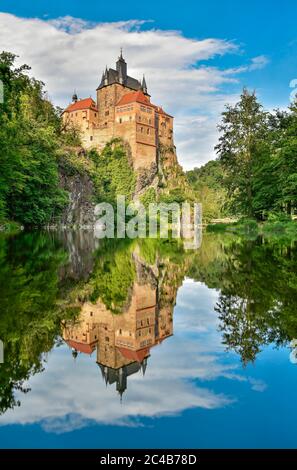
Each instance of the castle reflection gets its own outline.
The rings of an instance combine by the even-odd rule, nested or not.
[[[126,302],[121,313],[115,313],[108,309],[100,299],[93,303],[89,301],[83,303],[79,316],[75,321],[68,321],[63,323],[62,334],[63,338],[71,349],[74,357],[80,354],[92,355],[96,353],[96,360],[106,384],[116,384],[116,389],[121,396],[127,388],[127,381],[128,377],[139,372],[145,374],[151,349],[173,334],[173,309],[175,302],[177,287],[171,275],[171,281],[166,274],[167,269],[164,264],[151,266],[147,265],[134,251],[132,258],[135,265],[135,279],[129,291]]]

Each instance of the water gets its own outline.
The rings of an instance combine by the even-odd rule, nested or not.
[[[5,448],[138,448],[162,447],[175,448],[278,447],[285,448],[296,447],[296,380],[297,370],[293,340],[297,337],[297,243],[291,240],[238,237],[234,235],[204,234],[201,247],[195,251],[184,251],[181,244],[167,240],[97,241],[88,233],[26,233],[0,239],[0,337],[4,344],[4,363],[0,365],[0,447]]]

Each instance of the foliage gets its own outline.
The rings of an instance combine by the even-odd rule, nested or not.
[[[125,239],[121,240],[111,239],[105,239],[96,254],[96,263],[88,284],[89,297],[91,301],[95,303],[99,299],[103,302],[108,309],[115,313],[120,313],[128,300],[129,294],[129,290],[132,286],[135,276],[135,267],[129,247],[130,241]]]
[[[215,308],[219,315],[220,329],[223,335],[223,341],[227,349],[236,351],[240,355],[244,365],[255,360],[262,347],[273,342],[279,346],[286,344],[297,336],[297,311],[296,307],[297,293],[297,252],[296,243],[288,238],[278,237],[272,238],[260,236],[251,239],[243,234],[206,234],[201,249],[197,252],[189,271],[187,275],[198,281],[204,282],[210,287],[220,290],[219,297]]]
[[[0,220],[10,219],[28,225],[39,225],[47,223],[50,219],[58,215],[67,201],[67,195],[59,188],[57,154],[62,138],[60,117],[58,112],[48,100],[43,90],[43,83],[27,76],[29,67],[25,65],[18,68],[14,65],[16,57],[12,54],[3,52],[0,55],[0,78],[4,85],[4,103],[0,105],[0,139],[1,143],[0,156],[1,173],[0,178]]]
[[[45,360],[44,354],[52,348],[56,342],[60,331],[60,323],[63,318],[67,318],[73,311],[67,310],[67,305],[63,306],[60,295],[58,270],[68,259],[67,254],[57,241],[45,234],[31,233],[22,233],[15,237],[0,237],[0,338],[4,340],[5,360],[0,369],[0,413],[19,404],[14,395],[14,390],[27,391],[23,386],[23,382],[31,375],[41,371]]]
[[[0,155],[1,172],[0,179],[0,222],[11,220],[27,225],[43,225],[57,220],[68,200],[67,193],[59,186],[59,170],[65,175],[88,174],[94,182],[97,200],[115,203],[117,194],[125,195],[128,203],[132,198],[135,188],[136,179],[124,145],[120,140],[112,140],[99,155],[94,149],[87,154],[80,148],[80,138],[79,131],[73,127],[62,125],[61,110],[50,103],[43,89],[43,83],[28,77],[27,73],[30,68],[26,65],[16,68],[14,55],[3,52],[0,56],[0,78],[4,84],[5,101],[0,107],[0,138],[1,142]]]
[[[127,151],[120,139],[115,139],[108,143],[100,154],[100,156],[96,150],[91,150],[88,155],[94,164],[94,170],[92,176],[95,186],[96,196],[99,202],[108,202],[115,205],[117,195],[122,195],[126,197],[126,202],[130,202],[135,191],[136,177],[133,170],[132,165],[129,161],[127,155]]]
[[[297,102],[291,105],[287,111],[281,111],[277,110],[273,113],[265,112],[254,94],[244,90],[238,103],[234,106],[228,106],[222,115],[222,122],[219,127],[222,134],[216,147],[224,173],[223,184],[227,191],[230,206],[235,214],[253,217],[259,220],[266,220],[271,213],[287,213],[290,217],[297,209]]]
[[[222,114],[222,121],[219,127],[221,134],[218,144],[216,148],[222,166],[226,173],[225,182],[230,200],[230,206],[238,213],[251,217],[255,216],[256,210],[254,206],[254,193],[255,175],[259,166],[262,168],[267,152],[266,138],[267,132],[267,117],[261,106],[257,100],[255,93],[249,93],[245,88],[238,103],[233,106],[227,106],[225,111]]]
[[[150,203],[155,203],[157,200],[156,192],[154,188],[153,187],[149,187],[141,197],[140,200],[142,204],[143,204],[145,208],[148,208]]]
[[[219,160],[213,160],[198,168],[188,171],[186,174],[188,181],[195,193],[197,200],[202,203],[203,213],[203,218],[207,221],[215,218],[219,218],[228,215],[226,207],[227,200],[226,195],[226,191],[223,185],[223,179],[224,175],[222,166]]]

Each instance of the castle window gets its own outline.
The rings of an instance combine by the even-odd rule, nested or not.
[[[151,126],[151,121],[150,117],[148,121],[149,123]]]
[[[90,136],[90,141],[93,141],[93,136]]]
[[[105,341],[108,342],[109,342],[109,337],[105,337]]]
[[[95,113],[95,117],[97,117],[97,113]]]
[[[109,114],[109,110],[105,111],[105,116],[108,116]]]
[[[140,128],[141,132],[142,134],[143,132],[143,127]]]
[[[132,121],[132,116],[129,116],[129,120]]]
[[[119,123],[122,123],[122,118],[120,118],[119,121]]]
[[[150,129],[148,127],[147,129],[147,133],[149,136],[150,132]]]

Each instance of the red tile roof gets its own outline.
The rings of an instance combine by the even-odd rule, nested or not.
[[[137,91],[133,92],[130,92],[122,96],[117,105],[118,106],[124,105],[135,102],[138,102],[145,105],[154,107],[150,102],[148,98],[146,97],[142,91]]]
[[[79,110],[90,109],[95,110],[93,111],[98,111],[96,105],[95,101],[91,98],[85,98],[87,99],[82,99],[69,105],[64,111],[65,112],[71,112]]]
[[[118,349],[123,356],[128,359],[141,363],[145,357],[147,357],[149,354],[150,350],[149,348],[145,348],[137,351],[135,351],[125,348],[118,348]]]
[[[92,354],[92,353],[96,347],[96,342],[91,344],[82,343],[75,341],[71,340],[67,340],[66,343],[67,343],[69,347],[83,353],[88,354]]]

